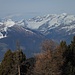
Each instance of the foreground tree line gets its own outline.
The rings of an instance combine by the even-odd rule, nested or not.
[[[67,45],[65,41],[61,41],[59,45],[54,42],[55,41],[47,40],[42,43],[41,50],[42,51],[38,54],[37,54],[32,58],[26,59],[26,56],[25,55],[19,47],[18,50],[17,50],[13,52],[10,50],[8,50],[5,54],[3,59],[0,65],[0,75],[75,75],[75,37],[74,35],[73,39],[69,45]]]

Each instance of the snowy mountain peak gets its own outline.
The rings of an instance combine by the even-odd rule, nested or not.
[[[6,27],[11,27],[15,25],[15,22],[10,19],[9,19],[5,21],[4,24]]]
[[[16,26],[17,25],[27,28],[26,27],[28,23],[27,22],[27,20],[23,19],[20,21],[16,22]]]
[[[6,20],[5,20],[1,22],[0,23],[0,39],[7,37],[7,32],[8,28],[14,26],[15,24],[15,22],[10,19]]]
[[[61,15],[65,16],[69,14],[66,13],[62,13]]]

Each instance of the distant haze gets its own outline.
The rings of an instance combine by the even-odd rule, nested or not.
[[[66,13],[75,15],[75,0],[0,0],[0,18],[5,18],[3,17],[11,16],[8,18],[11,18],[15,16],[18,20],[18,18],[23,18],[27,19],[32,17],[40,15],[53,14],[57,14]]]

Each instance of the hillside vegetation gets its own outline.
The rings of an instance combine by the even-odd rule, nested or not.
[[[12,52],[10,49],[8,50],[7,51],[5,54],[3,59],[0,65],[0,75],[75,75],[75,37],[74,35],[73,39],[69,45],[66,44],[66,41],[61,41],[59,45],[53,41],[51,40],[44,40],[46,41],[42,42],[41,47],[41,52],[38,54],[34,54],[36,55],[32,58],[27,59],[26,56],[20,48],[19,46],[17,49],[17,50]]]

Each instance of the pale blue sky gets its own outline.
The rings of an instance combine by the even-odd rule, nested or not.
[[[0,18],[8,16],[12,15],[10,16],[14,16],[19,17],[17,16],[25,18],[30,18],[36,16],[50,14],[57,14],[66,13],[75,15],[75,0],[0,0]]]

